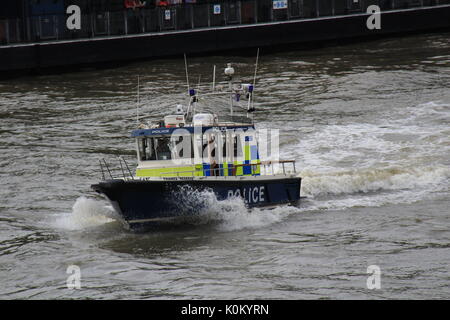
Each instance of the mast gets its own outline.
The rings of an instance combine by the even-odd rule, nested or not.
[[[230,62],[229,64],[228,62],[227,67],[224,71],[225,74],[228,78],[229,83],[230,101],[230,114],[232,118],[233,116],[233,84],[232,82],[235,71]]]

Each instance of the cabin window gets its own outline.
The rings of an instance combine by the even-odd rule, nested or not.
[[[227,137],[226,133],[223,133],[222,136],[222,142],[221,140],[222,146],[222,155],[223,159],[226,159],[227,153],[227,145],[226,140],[227,142]]]
[[[183,158],[185,151],[183,147],[183,143],[184,139],[181,135],[177,140],[174,141],[174,145],[176,146],[180,145],[181,146],[180,148],[176,148],[176,157],[181,159],[182,158]]]
[[[154,146],[153,139],[151,138],[147,138],[147,146],[148,146],[145,151],[145,155],[147,160],[155,160],[156,156],[155,158]]]
[[[170,160],[171,158],[170,141],[170,137],[164,137],[160,138],[142,138],[138,140],[139,156],[141,161],[162,160]]]
[[[147,140],[145,139],[139,139],[138,141],[139,159],[142,161],[147,160],[146,157],[146,151],[148,146],[147,145]]]
[[[171,158],[170,141],[170,137],[162,137],[160,138],[154,138],[155,149],[156,157],[157,160],[170,160]]]
[[[138,140],[139,153],[139,157],[141,161],[154,160],[156,160],[156,157],[154,149],[154,143],[153,138],[142,138]]]
[[[235,135],[233,141],[234,155],[235,159],[242,156],[243,155],[242,151],[242,147],[239,135]]]
[[[238,134],[234,135],[233,135],[232,141],[233,146],[233,153],[232,151],[235,160],[237,160],[244,155],[243,151],[242,136]]]
[[[216,153],[216,138],[214,134],[207,134],[203,136],[203,143],[202,148],[204,161],[208,161],[208,162],[215,157]]]
[[[173,138],[172,139],[170,147],[172,151],[172,157],[178,159],[187,158],[185,159],[190,159],[194,157],[193,140],[191,136],[181,136]]]

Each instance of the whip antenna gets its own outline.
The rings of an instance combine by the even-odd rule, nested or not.
[[[249,113],[252,113],[255,111],[254,104],[254,93],[256,82],[257,72],[258,68],[259,58],[260,49],[258,47],[257,51],[257,55],[256,59],[254,75],[253,84],[251,87],[251,90],[248,102],[247,113],[247,117],[249,117]],[[254,119],[254,114],[253,114],[252,121],[253,123]]]
[[[136,113],[136,117],[137,123],[139,126],[139,113],[140,97],[140,77],[138,74],[137,94],[137,100]]]
[[[186,78],[188,90],[189,93],[190,90],[189,77],[188,72],[188,68],[186,54],[184,54],[185,68]]]
[[[258,47],[257,52],[257,56],[255,66],[254,79],[253,83],[253,87],[255,87],[256,81],[257,72],[259,60],[259,54],[260,50]]]
[[[214,65],[213,72],[213,85],[212,90],[214,93],[215,89],[216,75],[216,65]]]

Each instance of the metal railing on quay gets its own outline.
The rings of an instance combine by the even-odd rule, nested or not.
[[[69,30],[66,23],[69,17],[64,11],[10,18],[0,18],[0,46],[21,43],[37,43],[43,41],[52,41],[141,34],[224,26],[252,24],[314,18],[326,16],[336,16],[359,13],[366,13],[369,6],[378,5],[383,10],[435,6],[445,4],[450,4],[450,0],[287,0],[283,1],[261,0],[252,0],[230,1],[218,0],[205,3],[193,3],[164,6],[155,6],[153,1],[147,1],[146,7],[131,9],[112,10],[106,6],[103,11],[98,8],[90,12],[81,12],[80,22],[80,29]]]

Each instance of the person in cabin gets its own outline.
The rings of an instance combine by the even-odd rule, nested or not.
[[[214,159],[211,164],[210,170],[211,176],[218,176],[222,175],[220,173],[219,167],[220,168],[215,159]]]

